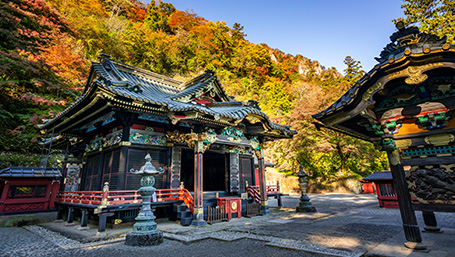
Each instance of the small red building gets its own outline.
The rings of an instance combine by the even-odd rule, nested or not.
[[[60,184],[61,173],[59,169],[49,168],[23,167],[8,167],[0,171],[0,215],[7,213],[17,213],[33,211],[42,211],[56,208],[55,207],[54,202],[56,200]]]
[[[391,208],[398,208],[398,203],[396,194],[394,189],[393,184],[392,176],[390,171],[377,171],[372,174],[362,179],[362,184],[369,183],[373,183],[374,188],[377,194],[380,207]]]
[[[362,179],[362,183],[365,185],[367,183],[372,183],[377,194],[380,207],[389,208],[399,208],[397,196],[394,188],[393,183],[392,175],[390,171],[378,171]],[[415,198],[411,197],[413,202],[417,203],[418,202]]]

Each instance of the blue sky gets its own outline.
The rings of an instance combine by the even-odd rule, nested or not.
[[[377,62],[373,58],[379,55],[384,46],[390,42],[389,36],[396,30],[391,20],[404,16],[401,7],[404,1],[398,0],[285,0],[278,1],[260,0],[163,0],[172,4],[179,10],[191,10],[199,16],[212,21],[225,21],[230,28],[236,22],[244,26],[244,31],[247,35],[246,39],[253,43],[264,43],[271,47],[293,55],[299,54],[310,59],[319,61],[320,64],[326,67],[335,67],[339,72],[344,74],[345,65],[343,63],[344,58],[348,55],[361,62],[364,70],[369,71]]]

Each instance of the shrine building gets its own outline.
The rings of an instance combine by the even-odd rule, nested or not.
[[[318,121],[314,124],[319,128],[323,127],[337,131],[374,143],[378,149],[387,152],[393,181],[393,186],[401,213],[406,240],[405,245],[410,248],[425,248],[420,244],[422,240],[415,214],[415,210],[422,211],[427,231],[438,231],[434,211],[455,212],[455,120],[452,115],[455,108],[455,45],[446,43],[446,38],[420,32],[417,27],[406,27],[400,21],[397,25],[398,30],[390,36],[391,41],[376,59],[379,63],[365,75],[337,101],[323,111],[312,116]],[[416,199],[419,203],[413,203],[412,198]]]
[[[275,195],[280,191],[272,186],[267,187],[264,172],[263,143],[270,140],[290,138],[297,133],[286,126],[274,123],[262,112],[256,101],[236,101],[225,93],[214,72],[209,70],[185,83],[114,60],[103,54],[98,62],[93,62],[83,94],[65,110],[38,127],[54,137],[62,140],[54,142],[54,146],[67,150],[63,171],[62,191],[56,203],[59,209],[59,215],[66,215],[69,221],[80,216],[82,225],[98,215],[100,224],[110,223],[115,224],[130,221],[135,217],[141,201],[137,191],[140,186],[140,177],[129,172],[140,169],[145,162],[145,155],[150,154],[154,168],[163,168],[166,172],[155,176],[157,189],[153,204],[156,208],[163,207],[163,215],[181,220],[184,225],[204,223],[208,218],[206,207],[224,205],[224,212],[237,216],[246,215],[248,199],[258,201],[259,212],[268,213],[267,195]],[[254,167],[254,156],[258,159],[259,167],[256,173]]]

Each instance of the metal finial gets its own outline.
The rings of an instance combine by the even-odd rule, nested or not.
[[[134,174],[154,174],[158,173],[160,174],[164,173],[165,170],[161,167],[158,168],[158,170],[155,168],[151,162],[152,159],[149,153],[145,156],[146,163],[138,170],[134,171],[134,169],[131,169],[130,172]]]
[[[405,28],[405,23],[404,22],[400,20],[401,21],[399,21],[395,24],[397,29],[400,30],[404,28]]]

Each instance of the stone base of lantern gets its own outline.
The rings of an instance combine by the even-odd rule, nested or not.
[[[305,195],[306,196],[302,197],[300,203],[299,201],[299,206],[296,207],[296,212],[307,213],[312,212],[316,212],[316,208],[312,206],[310,202],[309,203],[309,198]],[[302,200],[303,199],[305,200]]]
[[[142,234],[131,232],[133,233],[128,233],[126,236],[125,245],[136,246],[154,246],[163,243],[163,232],[159,230],[157,230],[151,233]]]
[[[296,206],[296,212],[308,213],[309,212],[316,212],[316,208],[314,207],[302,207],[298,206],[297,208]]]

